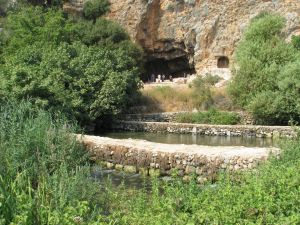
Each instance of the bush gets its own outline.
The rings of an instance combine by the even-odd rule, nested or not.
[[[208,78],[203,78],[199,76],[192,82],[193,83],[189,86],[192,88],[192,93],[191,98],[194,103],[196,109],[203,109],[205,110],[212,106],[213,102],[211,88],[212,82],[211,77],[211,76],[206,77]]]
[[[139,82],[139,68],[141,64],[141,51],[129,39],[128,35],[115,23],[102,19],[97,20],[95,25],[88,21],[76,21],[66,18],[61,10],[44,9],[37,7],[29,7],[9,16],[5,25],[5,29],[10,31],[11,35],[4,40],[2,57],[3,61],[0,65],[0,98],[9,96],[19,100],[27,97],[35,104],[48,109],[64,111],[68,116],[77,118],[83,125],[105,117],[107,115],[114,115],[125,109],[133,100],[133,96],[137,93]]]
[[[291,71],[291,64],[295,64],[299,54],[292,44],[286,43],[284,39],[281,35],[281,31],[284,26],[284,19],[277,15],[265,13],[253,19],[237,49],[236,56],[237,70],[233,72],[233,80],[229,87],[229,91],[235,103],[252,112],[256,120],[264,124],[287,124],[290,119],[299,121],[298,109],[294,107],[297,105],[298,97],[289,94],[288,88],[282,86],[283,80],[291,80],[295,83],[294,74],[290,73],[297,71]],[[290,86],[294,94],[296,86]]]
[[[108,0],[90,0],[86,2],[85,1],[83,8],[83,14],[86,19],[96,21],[97,18],[103,15],[109,11],[109,8],[110,4]]]
[[[218,111],[214,109],[212,109],[206,112],[186,113],[179,114],[176,118],[176,122],[183,123],[190,123],[205,124],[209,124],[230,125],[234,125],[240,123],[241,118],[238,114],[230,112],[226,112]]]
[[[294,47],[295,48],[298,50],[300,50],[300,36],[293,36],[292,39],[292,44]]]

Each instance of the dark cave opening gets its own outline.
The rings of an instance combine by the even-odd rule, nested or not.
[[[186,56],[176,58],[172,59],[168,59],[159,58],[148,60],[145,64],[145,73],[142,77],[143,81],[148,81],[151,79],[151,75],[154,74],[156,78],[158,74],[165,75],[167,79],[170,75],[174,78],[183,77],[185,73],[186,75],[191,74],[195,74],[196,72],[192,64],[191,66],[188,59]]]
[[[229,68],[229,61],[228,57],[224,56],[223,56],[219,58],[218,57],[217,67],[220,68]]]

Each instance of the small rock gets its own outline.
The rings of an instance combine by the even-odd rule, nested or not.
[[[159,169],[155,169],[151,168],[150,170],[149,168],[149,176],[152,177],[159,177],[160,175],[160,170]]]
[[[130,166],[126,165],[128,166],[124,166],[124,171],[127,173],[137,173],[137,170],[135,166]]]
[[[144,176],[148,176],[149,174],[149,170],[146,168],[141,167],[140,169],[139,167],[139,173],[143,175]]]
[[[119,164],[116,164],[115,167],[116,170],[121,171],[123,170],[123,165]]]
[[[197,183],[200,184],[205,184],[203,183],[207,182],[207,178],[199,176],[197,179]]]
[[[196,168],[193,166],[186,166],[185,173],[188,174],[192,174],[196,172]]]
[[[106,168],[111,169],[113,169],[115,165],[113,163],[107,162],[106,164]]]
[[[184,182],[190,182],[192,178],[191,177],[186,175],[187,176],[185,176],[182,178]]]
[[[203,172],[202,168],[197,167],[196,170],[196,174],[198,175],[202,175],[203,173]]]

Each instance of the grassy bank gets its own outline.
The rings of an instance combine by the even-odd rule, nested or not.
[[[0,219],[0,224],[24,224],[28,225],[33,224],[73,224],[76,219],[87,221],[93,221],[102,211],[95,206],[95,202],[99,203],[101,200],[94,200],[99,188],[98,184],[90,179],[90,170],[87,163],[89,157],[83,147],[70,134],[76,131],[75,127],[59,115],[55,116],[51,115],[47,112],[35,108],[30,104],[26,102],[19,103],[2,103],[0,107]]]
[[[227,125],[234,125],[238,124],[242,121],[241,120],[240,116],[236,113],[230,112],[218,111],[214,109],[211,109],[211,110],[203,112],[187,113],[183,113],[176,116],[175,121],[179,123],[187,123],[204,124],[208,124]]]
[[[84,149],[70,134],[77,130],[61,116],[54,116],[42,110],[36,109],[28,102],[0,104],[0,224],[119,224],[231,224],[300,224],[300,140],[288,141],[282,145],[283,153],[279,159],[272,159],[257,169],[252,171],[233,174],[221,174],[214,183],[208,182],[202,186],[198,186],[194,180],[186,184],[179,178],[167,183],[160,180],[153,179],[151,191],[147,188],[137,190],[127,189],[122,185],[118,187],[103,184],[101,189],[99,183],[91,178],[87,155]]]
[[[150,194],[145,191],[136,191],[129,194],[122,192],[114,192],[110,201],[112,202],[112,214],[109,216],[110,220],[117,224],[217,224],[300,224],[300,218],[300,140],[284,144],[284,152],[279,160],[273,159],[258,169],[246,173],[228,174],[220,175],[217,182],[200,187],[194,182],[186,184],[181,181],[173,182],[167,184],[157,183],[155,181]]]

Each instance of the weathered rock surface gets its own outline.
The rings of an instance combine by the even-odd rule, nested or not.
[[[127,30],[133,40],[139,44],[144,48],[149,63],[146,66],[149,72],[159,73],[168,71],[169,72],[195,71],[199,74],[205,74],[207,73],[218,74],[226,80],[230,79],[230,72],[227,64],[232,62],[232,58],[235,48],[250,20],[259,13],[265,11],[270,11],[278,13],[285,17],[287,21],[287,26],[285,31],[285,35],[288,39],[293,35],[300,35],[300,25],[299,21],[300,9],[300,2],[297,0],[121,0],[110,0],[111,4],[111,10],[107,17],[118,22]],[[82,10],[82,5],[85,0],[72,0],[64,6],[67,11]]]
[[[202,0],[125,0],[121,1],[117,0],[110,0],[111,4],[111,12],[108,17],[117,21],[128,31],[132,38],[144,48],[148,56],[148,60],[159,59],[164,59],[168,63],[170,68],[178,66],[178,62],[183,62],[182,60],[187,59],[189,63],[190,67],[195,67],[198,73],[210,72],[219,74],[228,80],[228,69],[221,68],[217,68],[218,59],[223,56],[228,57],[231,62],[235,48],[251,18],[264,11],[271,11],[279,13],[287,19],[287,26],[285,32],[287,38],[294,34],[300,34],[299,18],[300,10],[300,2],[295,0],[214,0],[212,1]]]

